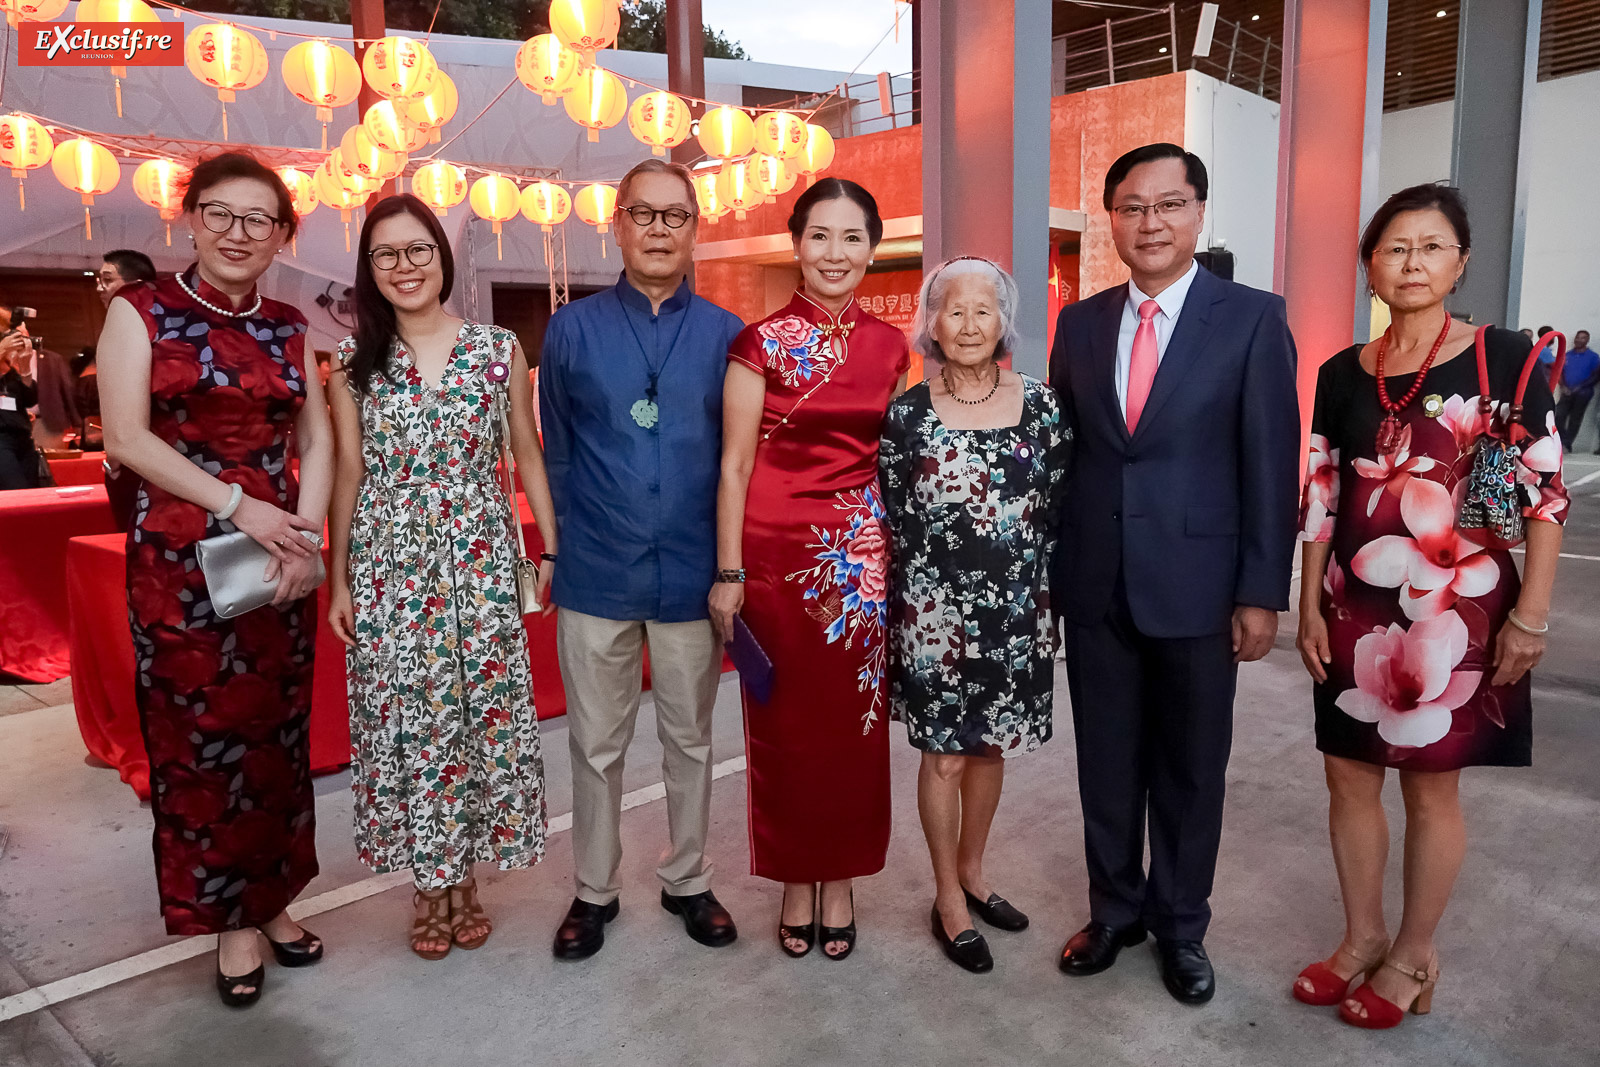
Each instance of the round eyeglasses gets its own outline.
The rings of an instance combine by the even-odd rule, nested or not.
[[[236,220],[241,223],[244,234],[248,239],[259,241],[268,239],[282,222],[276,217],[257,211],[238,214],[220,203],[206,202],[198,205],[202,222],[207,230],[221,234],[230,232]]]
[[[646,228],[652,225],[657,217],[661,218],[669,229],[680,229],[693,217],[693,213],[679,208],[655,209],[642,205],[635,205],[619,209],[629,216],[637,227]]]
[[[389,271],[398,267],[402,251],[408,263],[415,267],[423,267],[430,263],[438,246],[432,243],[422,242],[415,242],[400,250],[387,246],[380,246],[369,251],[367,256],[375,269]]]

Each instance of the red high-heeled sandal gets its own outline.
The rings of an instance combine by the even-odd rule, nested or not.
[[[1313,963],[1302,970],[1292,988],[1295,999],[1308,1005],[1322,1007],[1335,1006],[1345,999],[1351,983],[1357,976],[1369,980],[1382,965],[1389,948],[1389,942],[1385,941],[1372,957],[1364,958],[1351,951],[1343,941],[1335,952],[1335,957],[1342,955],[1358,965],[1357,973],[1348,977],[1341,977],[1324,961]],[[1301,987],[1299,979],[1305,979],[1314,988],[1309,992]]]
[[[1436,955],[1430,960],[1426,970],[1418,970],[1391,960],[1385,961],[1385,965],[1421,983],[1421,988],[1407,1010],[1378,995],[1373,989],[1369,980],[1358,987],[1352,997],[1366,1012],[1365,1018],[1351,1010],[1347,1003],[1341,1003],[1339,1014],[1341,1020],[1356,1027],[1375,1030],[1393,1028],[1402,1021],[1406,1010],[1418,1016],[1431,1012],[1431,1001],[1439,973]]]

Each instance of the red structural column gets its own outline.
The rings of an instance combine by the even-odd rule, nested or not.
[[[672,92],[689,97],[701,98],[705,96],[704,75],[704,35],[701,0],[666,0],[666,40],[668,60],[668,87]],[[702,154],[697,142],[691,138],[672,150],[672,158],[677,162],[691,163]]]
[[[1275,289],[1287,300],[1289,321],[1299,351],[1299,382],[1303,422],[1308,425],[1319,364],[1353,342],[1366,92],[1370,0],[1285,0],[1283,82],[1280,124]]]
[[[358,39],[375,40],[387,34],[385,0],[350,0],[350,9],[353,37]],[[363,80],[358,99],[358,123],[370,106],[382,98]],[[367,202],[368,208],[395,192],[394,180],[384,182]],[[355,54],[358,63],[362,60],[368,47],[367,43],[356,43]]]

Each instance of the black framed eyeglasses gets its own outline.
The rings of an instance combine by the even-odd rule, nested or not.
[[[619,209],[629,216],[637,227],[646,228],[652,225],[657,217],[661,218],[670,229],[680,229],[693,217],[693,213],[680,208],[654,209],[644,205],[636,205]]]
[[[1178,215],[1193,201],[1186,199],[1170,199],[1151,204],[1128,204],[1120,205],[1112,209],[1114,214],[1122,220],[1130,222],[1138,220],[1147,213],[1153,213],[1158,218],[1166,218]]]
[[[251,240],[260,241],[268,239],[282,222],[276,217],[257,211],[248,212],[242,215],[217,202],[206,202],[198,205],[201,220],[206,229],[219,234],[228,233],[236,220],[241,223],[245,236]]]
[[[432,243],[422,242],[414,242],[400,250],[387,246],[380,246],[368,252],[368,257],[374,268],[385,271],[393,270],[398,266],[402,250],[406,259],[413,267],[424,267],[430,263],[438,246]]]

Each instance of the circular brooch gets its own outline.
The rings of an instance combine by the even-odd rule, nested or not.
[[[1033,458],[1034,452],[1032,445],[1028,442],[1021,442],[1014,448],[1014,457],[1019,461],[1025,463],[1029,462]]]
[[[1422,405],[1422,410],[1427,417],[1436,418],[1442,414],[1444,406],[1443,398],[1437,394],[1432,394],[1423,398]]]
[[[505,362],[499,361],[494,361],[489,366],[487,370],[487,375],[490,380],[496,383],[503,383],[509,379],[509,367]]]

